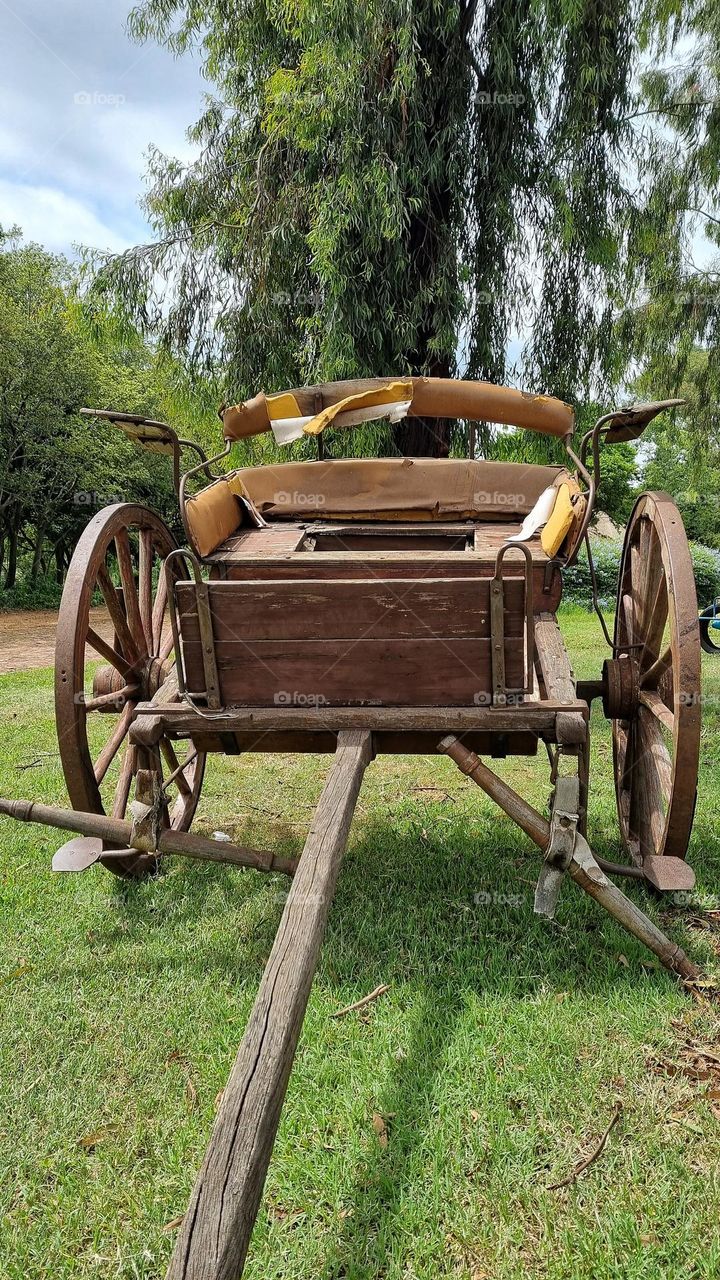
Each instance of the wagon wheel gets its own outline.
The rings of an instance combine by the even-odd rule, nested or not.
[[[127,741],[134,705],[152,698],[168,677],[174,662],[165,577],[159,568],[176,543],[161,518],[140,505],[118,504],[101,510],[88,525],[74,552],[61,600],[56,640],[55,701],[60,756],[71,804],[75,809],[124,818],[132,795],[135,773],[149,762]],[[168,784],[164,821],[177,830],[188,831],[197,807],[203,780],[205,757],[188,745],[179,760],[175,744],[164,738],[160,744]],[[128,851],[128,858],[107,858],[103,864],[124,878],[140,878],[157,868],[156,857]],[[90,607],[104,601],[110,621],[100,624]]]
[[[621,714],[612,720],[617,805],[622,836],[631,859],[640,866],[654,856],[685,857],[692,827],[698,772],[701,719],[700,696],[700,654],[698,613],[692,561],[682,520],[674,502],[663,493],[641,495],[633,510],[626,533],[621,564],[615,627],[616,660],[610,665],[624,670]]]

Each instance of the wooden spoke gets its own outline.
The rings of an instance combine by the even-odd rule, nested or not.
[[[661,675],[657,685],[657,691],[661,699],[674,716],[676,708],[675,701],[674,670],[672,666],[668,666]]]
[[[87,628],[86,641],[99,655],[103,657],[121,674],[127,678],[132,674],[133,669],[129,662],[111,645],[107,642],[92,628]]]
[[[154,548],[151,529],[141,529],[139,536],[139,602],[146,652],[150,654],[154,653],[152,620],[153,608],[153,572]]]
[[[129,744],[123,760],[120,776],[116,786],[112,809],[112,816],[116,818],[124,818],[127,810],[132,782],[136,771],[136,748]]]
[[[640,677],[641,688],[650,689],[655,689],[661,679],[668,670],[672,670],[672,654],[671,647],[668,645],[663,651],[646,670],[641,672]]]
[[[117,533],[114,540],[123,592],[126,616],[139,658],[146,657],[148,652],[140,609],[140,604],[133,566],[128,531],[123,527]]]
[[[188,761],[185,765],[181,765],[171,742],[168,738],[163,737],[160,742],[160,748],[164,758],[170,770],[171,777],[177,786],[179,791],[185,795],[189,795],[191,789],[184,775],[185,766],[192,762]]]
[[[163,637],[158,655],[161,661],[166,661],[167,659],[173,651],[174,642],[171,630]]]
[[[85,700],[85,712],[91,712],[113,707],[121,711],[127,701],[137,700],[141,689],[139,684],[128,684],[119,690]]]
[[[160,648],[164,623],[166,615],[168,599],[167,580],[164,565],[160,573],[159,583],[152,614],[152,652],[158,655]]]
[[[700,674],[698,615],[691,558],[680,515],[671,500],[664,494],[647,494],[638,499],[627,528],[620,573],[614,644],[628,651],[625,660],[633,663],[631,706],[623,709],[624,719],[613,719],[613,742],[617,803],[621,832],[630,856],[637,862],[660,855],[684,858],[691,831],[698,768],[700,723],[698,695]]]
[[[635,628],[635,623],[634,604],[632,598],[629,594],[623,594],[621,598],[621,606],[624,624],[624,640],[630,645],[634,644]]]
[[[125,707],[110,738],[98,757],[94,770],[96,783],[100,784],[104,779],[112,763],[127,735],[132,720],[133,704],[129,702]]]
[[[657,601],[654,613],[649,613],[648,620],[642,629],[643,639],[643,647],[639,656],[640,676],[646,670],[652,668],[662,650],[663,640],[667,624],[667,596],[663,586]]]
[[[146,659],[163,651],[167,596],[161,571],[157,593],[153,599],[154,564],[163,562],[175,546],[172,535],[157,515],[138,505],[120,504],[99,513],[88,526],[78,544],[67,575],[57,626],[55,698],[60,754],[71,806],[86,813],[124,815],[133,793],[134,781],[140,762],[137,751],[130,751],[127,737],[137,701],[153,698],[159,677],[164,686],[163,672]],[[200,798],[205,764],[205,754],[191,752],[175,781],[174,802],[164,819],[174,830],[188,831]],[[103,860],[105,866],[116,874],[135,878],[156,869],[155,855],[116,854]],[[89,622],[96,589],[102,593],[116,639],[108,641]],[[108,566],[117,557],[122,594],[114,584]],[[110,677],[119,672],[119,689],[115,692]],[[118,717],[111,710],[125,699],[125,705]],[[133,567],[133,547],[137,547],[137,576]],[[98,667],[97,658],[109,664],[109,668]]]
[[[97,581],[104,598],[119,643],[123,654],[133,665],[140,660],[141,654],[131,633],[117,590],[111,578],[104,561],[98,568]]]
[[[672,710],[670,710],[657,692],[653,690],[640,690],[639,701],[659,722],[665,729],[672,733],[674,729],[674,716]]]

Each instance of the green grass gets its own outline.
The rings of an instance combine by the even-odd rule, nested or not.
[[[698,1079],[683,1069],[696,1045],[720,1055],[720,1024],[715,1003],[693,1000],[596,906],[567,883],[556,923],[541,922],[531,912],[538,858],[527,840],[446,759],[382,758],[367,773],[315,983],[246,1272],[253,1280],[461,1280],[580,1277],[715,1277],[720,1270],[720,1074]],[[126,887],[97,868],[84,876],[52,877],[48,865],[62,834],[3,821],[0,831],[0,1276],[5,1280],[163,1277],[175,1234],[169,1225],[184,1209],[282,910],[283,878],[177,861],[157,881]],[[211,760],[197,830],[223,828],[245,842],[299,853],[327,765],[326,757],[254,757]],[[707,659],[700,798],[691,857],[698,873],[700,905],[668,909],[634,885],[629,891],[712,973],[718,972],[714,934],[694,926],[720,886],[720,844],[716,816],[720,782],[720,663]],[[54,738],[50,672],[0,680],[0,793],[66,803]],[[608,727],[597,709],[594,713],[590,837],[597,853],[619,858]],[[565,613],[563,625],[578,676],[598,675],[603,650],[595,620],[580,611]],[[547,761],[540,757],[501,764],[501,772],[541,808],[547,804]],[[597,1141],[619,1099],[625,1111],[602,1156],[571,1188],[549,1191]],[[364,1013],[332,1021],[329,1014],[384,982],[391,989]],[[383,1148],[372,1125],[375,1112],[386,1118],[389,1144]]]

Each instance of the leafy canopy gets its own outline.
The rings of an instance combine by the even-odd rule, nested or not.
[[[178,52],[197,44],[211,88],[202,117],[190,131],[199,153],[188,166],[155,151],[147,205],[157,240],[102,263],[94,296],[121,302],[131,316],[197,369],[221,370],[229,398],[323,379],[407,372],[505,378],[508,339],[515,330],[527,330],[526,379],[537,389],[578,396],[609,372],[612,317],[609,285],[621,279],[620,232],[631,210],[626,157],[632,145],[633,71],[640,47],[635,8],[624,0],[592,6],[578,0],[539,0],[533,6],[439,0],[377,0],[361,5],[344,0],[250,0],[231,6],[223,1],[146,0],[129,19],[136,38],[158,40]]]

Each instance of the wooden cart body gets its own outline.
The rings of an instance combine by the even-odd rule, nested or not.
[[[694,965],[609,878],[616,871],[666,890],[693,886],[685,858],[694,808],[700,725],[698,615],[689,550],[677,509],[663,494],[642,495],[627,526],[614,631],[598,679],[576,682],[558,622],[563,570],[573,562],[587,534],[600,473],[600,442],[635,438],[666,404],[639,406],[604,416],[574,454],[572,411],[560,402],[491,386],[429,379],[374,379],[261,396],[223,412],[226,443],[271,429],[320,435],[385,412],[481,417],[552,433],[566,444],[568,468],[454,459],[323,459],[215,474],[206,457],[181,477],[182,442],[166,425],[116,413],[104,413],[145,446],[171,454],[188,546],[179,550],[161,520],[143,508],[121,504],[97,514],[77,548],[66,586],[58,634],[56,698],[61,754],[73,810],[2,799],[0,813],[81,833],[55,855],[56,870],[82,870],[97,862],[126,877],[155,871],[161,855],[179,855],[285,872],[294,877],[275,942],[169,1268],[171,1280],[235,1280],[241,1275],[349,827],[364,772],[377,753],[445,753],[525,831],[543,854],[534,906],[552,917],[563,881],[569,876],[687,982],[697,977]],[[299,861],[190,834],[208,753],[240,754],[247,751],[335,753],[318,808]],[[590,707],[596,697],[612,722],[618,815],[629,862],[619,866],[595,858],[586,838]],[[549,756],[552,789],[548,817],[537,812],[484,761],[540,751]],[[559,537],[511,541],[547,490],[562,496],[566,513]],[[98,590],[106,602],[115,635],[102,637],[91,625],[90,605]],[[108,717],[111,734],[98,753],[88,727],[94,717]],[[208,482],[192,494],[198,475]]]

